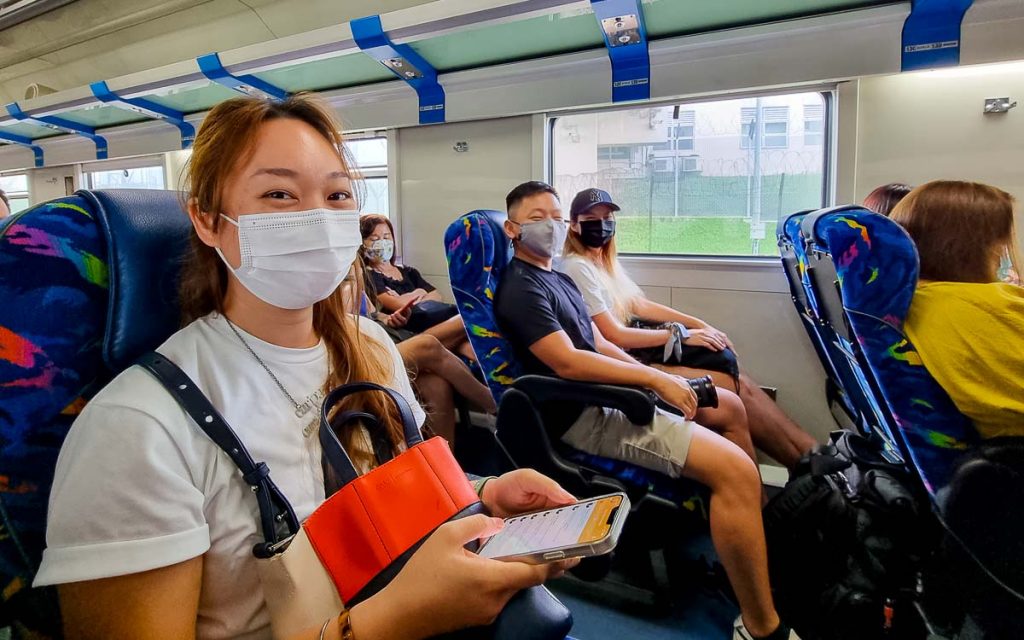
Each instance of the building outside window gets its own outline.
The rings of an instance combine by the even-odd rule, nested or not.
[[[823,112],[823,106],[819,104],[803,105],[804,139],[804,144],[810,146],[819,146],[823,144],[824,121]]]
[[[30,201],[27,174],[10,174],[8,175],[0,175],[0,190],[3,190],[10,203],[10,208],[12,215],[29,207]]]
[[[617,215],[617,244],[621,253],[654,255],[777,256],[774,228],[779,217],[801,210],[817,208],[826,205],[826,160],[821,142],[831,125],[823,118],[826,93],[797,93],[659,106],[639,106],[560,116],[551,120],[551,180],[566,206],[577,192],[594,186],[607,190],[622,209]],[[808,135],[806,117],[821,113],[819,139]],[[762,125],[754,129],[758,114]]]
[[[780,107],[760,107],[760,118],[762,130],[762,147],[768,149],[786,149],[789,145],[789,106]],[[758,113],[758,107],[745,107],[740,111],[743,124],[743,148],[751,148],[755,145],[754,128],[755,117]]]

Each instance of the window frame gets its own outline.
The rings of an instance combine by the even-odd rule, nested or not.
[[[79,170],[81,181],[86,189],[95,189],[92,183],[92,174],[94,173],[158,167],[162,173],[164,185],[163,190],[172,190],[167,168],[166,154],[159,154],[130,157],[81,163]]]
[[[749,91],[652,100],[626,106],[614,105],[590,108],[556,110],[544,114],[545,158],[544,172],[546,181],[554,185],[555,157],[554,130],[559,117],[592,114],[672,106],[684,109],[688,106],[727,100],[790,95],[797,93],[818,93],[822,99],[822,151],[823,159],[821,193],[821,208],[835,207],[836,167],[838,162],[835,146],[838,124],[838,83],[820,83],[806,86],[788,86],[768,91]],[[779,256],[637,253],[620,251],[618,255],[626,262],[639,264],[692,265],[765,268],[776,268]],[[787,131],[787,136],[793,136],[793,131]]]
[[[23,170],[10,171],[0,172],[0,177],[24,176],[26,184],[24,191],[4,191],[8,200],[23,199],[27,201],[26,209],[33,206],[31,195],[31,185],[30,174]],[[16,214],[12,209],[11,215]]]
[[[386,179],[388,187],[388,216],[396,230],[396,236],[399,232],[396,199],[396,192],[397,184],[395,178],[396,168],[396,140],[392,130],[375,130],[351,131],[343,131],[342,136],[345,145],[362,140],[383,139],[386,144],[386,153],[385,164],[366,167],[359,165],[358,171],[359,178],[365,189],[367,180],[380,179]],[[362,209],[364,203],[360,202],[360,215],[366,214]],[[356,160],[353,154],[352,161]]]
[[[386,178],[388,187],[388,217],[394,229],[396,253],[400,258],[404,252],[403,226],[402,222],[398,154],[398,128],[375,129],[345,130],[341,132],[343,140],[346,144],[352,141],[375,138],[384,138],[387,144],[386,163],[383,167],[379,166],[367,170],[360,167],[360,178],[364,179],[373,178]],[[360,215],[364,215],[361,208]]]

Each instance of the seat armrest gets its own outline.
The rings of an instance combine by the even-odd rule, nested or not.
[[[640,425],[652,423],[656,404],[656,396],[648,390],[637,387],[611,385],[574,381],[551,376],[535,375],[525,375],[516,379],[512,386],[521,391],[537,404],[541,404],[553,401],[573,402],[585,405],[615,409],[623,412],[632,423]]]

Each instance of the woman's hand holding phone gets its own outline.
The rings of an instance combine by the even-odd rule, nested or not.
[[[353,610],[353,630],[359,633],[360,608],[364,609],[368,628],[376,628],[377,616],[386,611],[392,620],[384,637],[425,638],[467,627],[491,624],[513,596],[522,589],[541,584],[565,571],[567,563],[532,565],[516,562],[502,562],[481,557],[465,549],[468,542],[492,536],[504,527],[502,519],[479,515],[475,515],[446,523],[437,529],[416,552],[395,579],[379,593]]]
[[[400,308],[389,315],[385,321],[388,327],[397,329],[403,327],[407,324],[412,312],[412,308],[416,303],[415,299],[410,299]]]

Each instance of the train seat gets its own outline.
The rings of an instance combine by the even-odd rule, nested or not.
[[[949,559],[927,579],[955,596],[939,610],[965,612],[986,637],[1015,637],[1024,610],[1024,518],[1015,507],[1024,495],[1024,438],[999,438],[982,442],[970,421],[960,412],[924,366],[913,345],[902,330],[918,279],[919,259],[913,242],[901,226],[885,217],[859,207],[819,211],[802,219],[801,228],[811,260],[830,263],[835,269],[831,288],[820,278],[812,278],[823,305],[841,306],[856,354],[886,416],[894,439],[933,500],[937,517],[947,532],[942,558]]]
[[[864,374],[842,306],[835,294],[836,278],[834,265],[820,254],[810,252],[807,239],[800,228],[803,222],[811,212],[800,212],[789,217],[781,226],[785,241],[780,240],[780,252],[791,252],[796,264],[787,264],[787,256],[783,253],[783,263],[789,278],[794,265],[796,283],[802,286],[803,295],[794,298],[799,312],[804,311],[812,320],[813,329],[817,336],[820,360],[830,376],[835,376],[826,389],[830,391],[833,384],[839,388],[846,407],[851,411],[853,426],[863,435],[879,440],[890,450],[896,450],[888,425],[888,419],[878,399],[878,394]],[[855,207],[841,206],[826,210],[833,212],[844,211]]]
[[[856,206],[818,211],[803,218],[800,232],[806,243],[809,280],[830,339],[854,356],[847,361],[865,383],[864,392],[873,405],[862,408],[864,413],[876,412],[886,437],[915,470],[931,496],[947,484],[957,458],[979,440],[975,430],[925,368],[914,347],[902,330],[918,278],[918,258],[915,246],[904,230],[886,217]]]
[[[84,191],[31,208],[5,220],[0,230],[0,343],[0,515],[5,536],[0,539],[0,570],[4,614],[17,611],[19,623],[43,633],[56,633],[52,626],[58,620],[48,596],[29,588],[45,544],[46,509],[58,452],[71,424],[89,398],[138,355],[158,345],[177,328],[176,279],[190,224],[180,207],[177,191],[118,190],[114,191]]]
[[[837,423],[861,427],[863,421],[851,399],[841,374],[834,361],[836,354],[824,338],[819,318],[810,299],[811,293],[804,283],[806,275],[806,259],[803,243],[799,235],[799,223],[810,211],[802,211],[778,219],[776,234],[781,259],[794,306],[826,375],[826,397]]]
[[[477,210],[461,216],[448,227],[445,236],[449,273],[457,304],[490,389],[499,407],[496,435],[502,448],[517,466],[534,468],[557,479],[569,490],[579,495],[592,495],[625,489],[636,507],[647,501],[654,501],[666,507],[682,504],[692,511],[703,514],[706,494],[699,486],[618,461],[589,455],[551,441],[543,426],[544,404],[572,399],[588,405],[619,408],[637,423],[649,422],[653,414],[656,399],[649,392],[633,388],[584,383],[536,375],[522,376],[511,346],[499,332],[493,309],[493,298],[506,266],[512,257],[510,244],[503,232],[505,213],[489,210]]]

